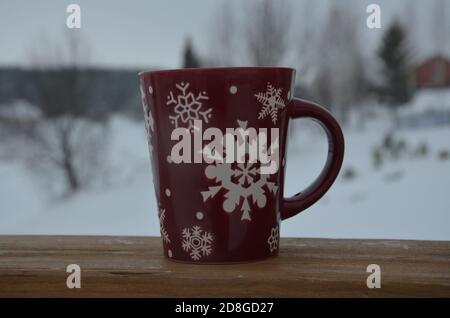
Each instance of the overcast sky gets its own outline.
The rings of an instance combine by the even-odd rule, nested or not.
[[[92,62],[99,65],[121,67],[135,67],[142,68],[156,66],[167,68],[179,67],[181,49],[187,36],[191,36],[199,52],[207,54],[210,47],[211,30],[214,26],[214,17],[221,0],[98,0],[41,0],[37,1],[15,0],[0,0],[0,65],[26,65],[29,49],[43,36],[50,38],[56,42],[61,40],[66,29],[66,6],[71,3],[78,3],[81,7],[82,28],[73,32],[81,32],[82,36],[87,39],[92,49]],[[355,0],[350,2],[351,9],[365,22],[367,16],[366,7],[368,3],[379,3],[382,9],[382,24],[385,28],[393,17],[401,18],[411,30],[420,30],[425,44],[430,35],[424,31],[430,22],[431,1],[403,0]],[[368,30],[363,23],[364,36],[368,46],[377,45],[383,30]],[[302,10],[305,1],[293,0],[293,17]],[[319,0],[317,7],[321,10],[327,10],[332,0]],[[243,1],[233,0],[235,9],[240,10]],[[301,25],[300,15],[293,27]]]

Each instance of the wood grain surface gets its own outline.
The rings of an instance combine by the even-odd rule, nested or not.
[[[305,238],[285,238],[281,240],[280,256],[263,261],[229,265],[197,265],[176,263],[163,258],[160,238],[152,237],[39,236],[0,236],[0,297],[296,297],[402,297],[406,296],[423,297],[450,297],[450,242],[424,241],[313,239]],[[81,266],[81,289],[68,289],[66,285],[66,266],[73,263]],[[368,289],[366,285],[366,267],[373,263],[381,266],[381,289]]]

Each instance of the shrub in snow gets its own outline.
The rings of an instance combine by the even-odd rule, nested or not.
[[[428,155],[428,151],[429,152],[427,143],[423,142],[421,142],[413,152],[413,156],[416,157],[425,157]]]
[[[406,141],[403,140],[399,138],[396,138],[393,133],[388,133],[384,136],[381,147],[379,148],[379,152],[380,151],[394,159],[398,159],[405,155],[407,151],[408,147]]]
[[[382,166],[383,162],[383,155],[382,148],[378,147],[375,147],[372,152],[372,156],[373,164],[375,169],[379,169]]]
[[[444,150],[440,150],[438,153],[438,158],[441,160],[446,161],[444,160],[449,160],[450,158],[450,151],[446,149]]]
[[[399,180],[404,177],[404,172],[399,170],[397,171],[391,172],[385,175],[384,180],[388,182],[394,182]]]
[[[356,177],[357,173],[356,174],[356,169],[352,167],[345,167],[343,170],[342,174],[342,179],[347,181],[351,181],[352,180]]]

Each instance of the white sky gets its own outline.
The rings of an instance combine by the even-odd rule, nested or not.
[[[155,66],[171,68],[179,67],[181,49],[187,36],[191,36],[199,53],[207,53],[210,46],[211,29],[214,24],[213,17],[222,0],[121,0],[42,0],[38,1],[14,0],[0,0],[0,65],[25,65],[29,57],[27,53],[40,37],[46,36],[60,42],[67,29],[65,23],[67,15],[66,6],[72,2],[81,5],[82,28],[73,32],[80,32],[88,41],[92,49],[92,62],[99,65],[121,67],[137,67],[145,68]],[[361,18],[364,38],[369,48],[377,44],[383,30],[370,30],[365,27],[366,7],[368,3],[376,3],[381,6],[383,27],[387,26],[393,16],[402,19],[411,30],[421,34],[421,49],[429,49],[432,38],[426,28],[431,22],[432,1],[404,0],[350,0],[347,5]],[[293,0],[293,18],[298,11],[298,19],[293,26],[301,26],[301,11],[306,1]],[[318,11],[328,9],[333,0],[316,0]],[[243,0],[231,0],[236,10],[240,10]]]

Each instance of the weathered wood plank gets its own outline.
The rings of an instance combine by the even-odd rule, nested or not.
[[[146,237],[15,236],[0,236],[0,297],[52,297],[57,296],[90,297],[195,297],[199,296],[240,297],[360,297],[433,296],[450,297],[450,242],[375,240],[342,240],[295,238],[282,239],[280,255],[275,258],[252,263],[228,265],[193,265],[177,263],[166,260],[162,255],[160,238]],[[65,267],[72,263],[80,264],[82,271],[82,289],[67,289]],[[381,289],[368,289],[366,285],[366,267],[372,263],[380,264],[382,271]]]

